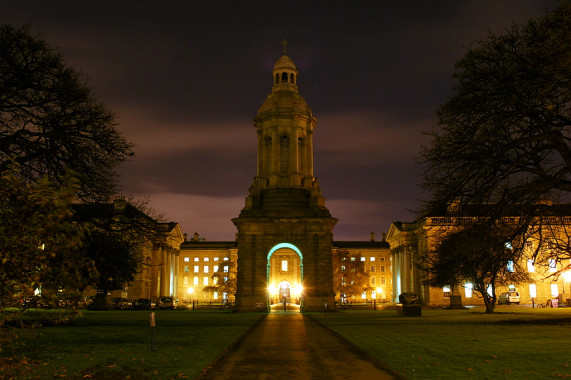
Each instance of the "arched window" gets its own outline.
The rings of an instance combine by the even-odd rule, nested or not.
[[[292,83],[293,85],[294,81],[294,74],[292,74],[294,73],[290,74],[290,83]]]
[[[290,141],[288,136],[284,134],[280,136],[280,171],[283,172],[288,172],[289,170],[289,157],[290,145]]]
[[[279,75],[280,74],[276,73],[275,78],[275,84],[278,84],[279,82]]]
[[[287,83],[288,79],[288,76],[286,72],[285,72],[283,73],[282,74],[282,83]]]

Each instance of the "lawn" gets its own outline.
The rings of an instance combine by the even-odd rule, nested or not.
[[[542,309],[499,307],[494,315],[486,315],[481,308],[466,310],[423,310],[422,317],[396,317],[396,310],[370,311],[352,311],[326,314],[313,312],[311,316],[355,345],[375,359],[405,378],[442,379],[458,378],[477,379],[528,379],[562,377],[571,377],[571,354],[569,350],[571,339],[571,308]]]
[[[81,379],[86,378],[110,379],[117,378],[145,379],[194,378],[252,326],[263,315],[259,314],[232,314],[225,312],[199,312],[162,310],[155,313],[154,351],[151,351],[152,331],[150,325],[150,313],[146,311],[111,311],[103,312],[87,311],[80,317],[64,325],[37,328],[32,331],[24,329],[16,353],[6,348],[6,343],[2,342],[0,377],[22,379],[73,378]],[[12,356],[20,359],[16,364],[12,360]]]

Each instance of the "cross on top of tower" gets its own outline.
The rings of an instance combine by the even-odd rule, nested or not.
[[[284,55],[287,54],[287,45],[291,44],[287,41],[287,40],[285,37],[281,43],[283,46],[283,53]]]

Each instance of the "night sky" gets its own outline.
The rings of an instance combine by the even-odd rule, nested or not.
[[[435,110],[452,92],[454,66],[472,40],[485,37],[489,30],[498,34],[514,21],[523,22],[554,8],[556,2],[543,0],[397,1],[170,1],[25,1],[0,0],[0,24],[29,25],[32,34],[40,34],[63,53],[66,62],[89,76],[89,84],[100,100],[117,114],[118,128],[135,146],[135,158],[117,168],[124,194],[149,199],[152,207],[169,221],[179,222],[184,233],[198,233],[208,240],[233,240],[236,231],[230,219],[238,216],[256,171],[256,133],[252,121],[265,97],[271,92],[273,63],[282,55],[282,38],[289,40],[288,53],[299,69],[298,88],[318,119],[314,137],[315,172],[332,215],[340,220],[334,230],[336,240],[368,240],[370,232],[387,232],[392,221],[411,221],[423,196],[418,186],[421,180],[415,162],[420,146],[427,143],[420,131],[429,130],[435,121]]]

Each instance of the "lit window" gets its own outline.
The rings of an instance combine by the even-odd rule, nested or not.
[[[444,286],[443,289],[443,296],[446,297],[450,297],[450,290],[451,292],[450,286]]]
[[[341,267],[341,271],[345,271],[346,268],[345,265],[342,265]]]
[[[194,262],[199,262],[199,257],[194,257]]]
[[[219,278],[215,277],[213,279],[213,284],[216,285],[218,284],[218,279]]]
[[[281,263],[281,270],[284,271],[288,271],[288,260],[282,260]]]
[[[190,266],[186,265],[184,267],[184,273],[188,273],[189,271],[189,267]]]
[[[361,294],[361,298],[363,299],[366,299],[367,297],[366,292],[364,292]]]
[[[214,260],[215,261],[219,261],[219,257],[215,257]]]
[[[199,273],[199,267],[200,266],[196,265],[194,267],[194,273]]]
[[[208,285],[209,281],[209,277],[203,277],[203,285],[206,286]]]
[[[209,266],[204,266],[204,273],[209,273]]]
[[[370,272],[375,272],[376,268],[373,264],[370,268]]]
[[[554,259],[550,259],[549,262],[549,268],[550,272],[556,272],[557,270],[557,261]]]
[[[209,262],[209,257],[205,257],[204,260],[204,262]]]
[[[194,277],[193,279],[193,283],[195,286],[199,285],[199,279],[198,277]]]
[[[184,257],[184,262],[189,262],[190,260],[190,258],[188,257]]]
[[[516,291],[516,288],[514,284],[512,284],[508,285],[509,292],[510,291]]]
[[[551,296],[555,298],[556,297],[558,297],[559,293],[558,288],[558,284],[551,284]]]
[[[508,272],[512,272],[512,274],[515,270],[514,267],[514,262],[511,260],[509,260],[507,264],[507,270]]]
[[[365,257],[361,257],[361,261],[363,262],[367,259]]]
[[[355,257],[351,257],[351,261],[355,261]]]
[[[371,262],[375,261],[375,257],[370,257],[370,261],[373,261]]]
[[[488,284],[487,289],[488,296],[491,297],[493,296],[493,289],[491,285],[492,284]]]
[[[535,272],[535,270],[534,261],[532,259],[528,259],[527,262],[528,273],[529,272]]]
[[[188,285],[188,277],[186,276],[184,276],[183,283],[184,285]]]
[[[219,266],[215,265],[214,267],[213,265],[213,271],[216,272],[218,271]]]
[[[532,298],[536,298],[537,296],[536,284],[529,284],[529,289],[530,297]]]
[[[218,298],[218,293],[216,290],[213,295],[213,299],[217,300]]]
[[[469,283],[467,283],[464,285],[465,291],[465,297],[467,298],[471,298],[472,296],[473,288],[473,284]]]
[[[504,243],[505,247],[506,248],[510,250],[513,250],[512,242],[510,241],[508,242],[506,242]]]
[[[371,293],[371,297],[374,299],[376,299],[376,291],[372,291]]]
[[[224,257],[224,261],[228,261],[230,259],[228,257]]]
[[[224,272],[226,272],[226,274],[229,270],[229,266],[228,265],[224,265]]]

